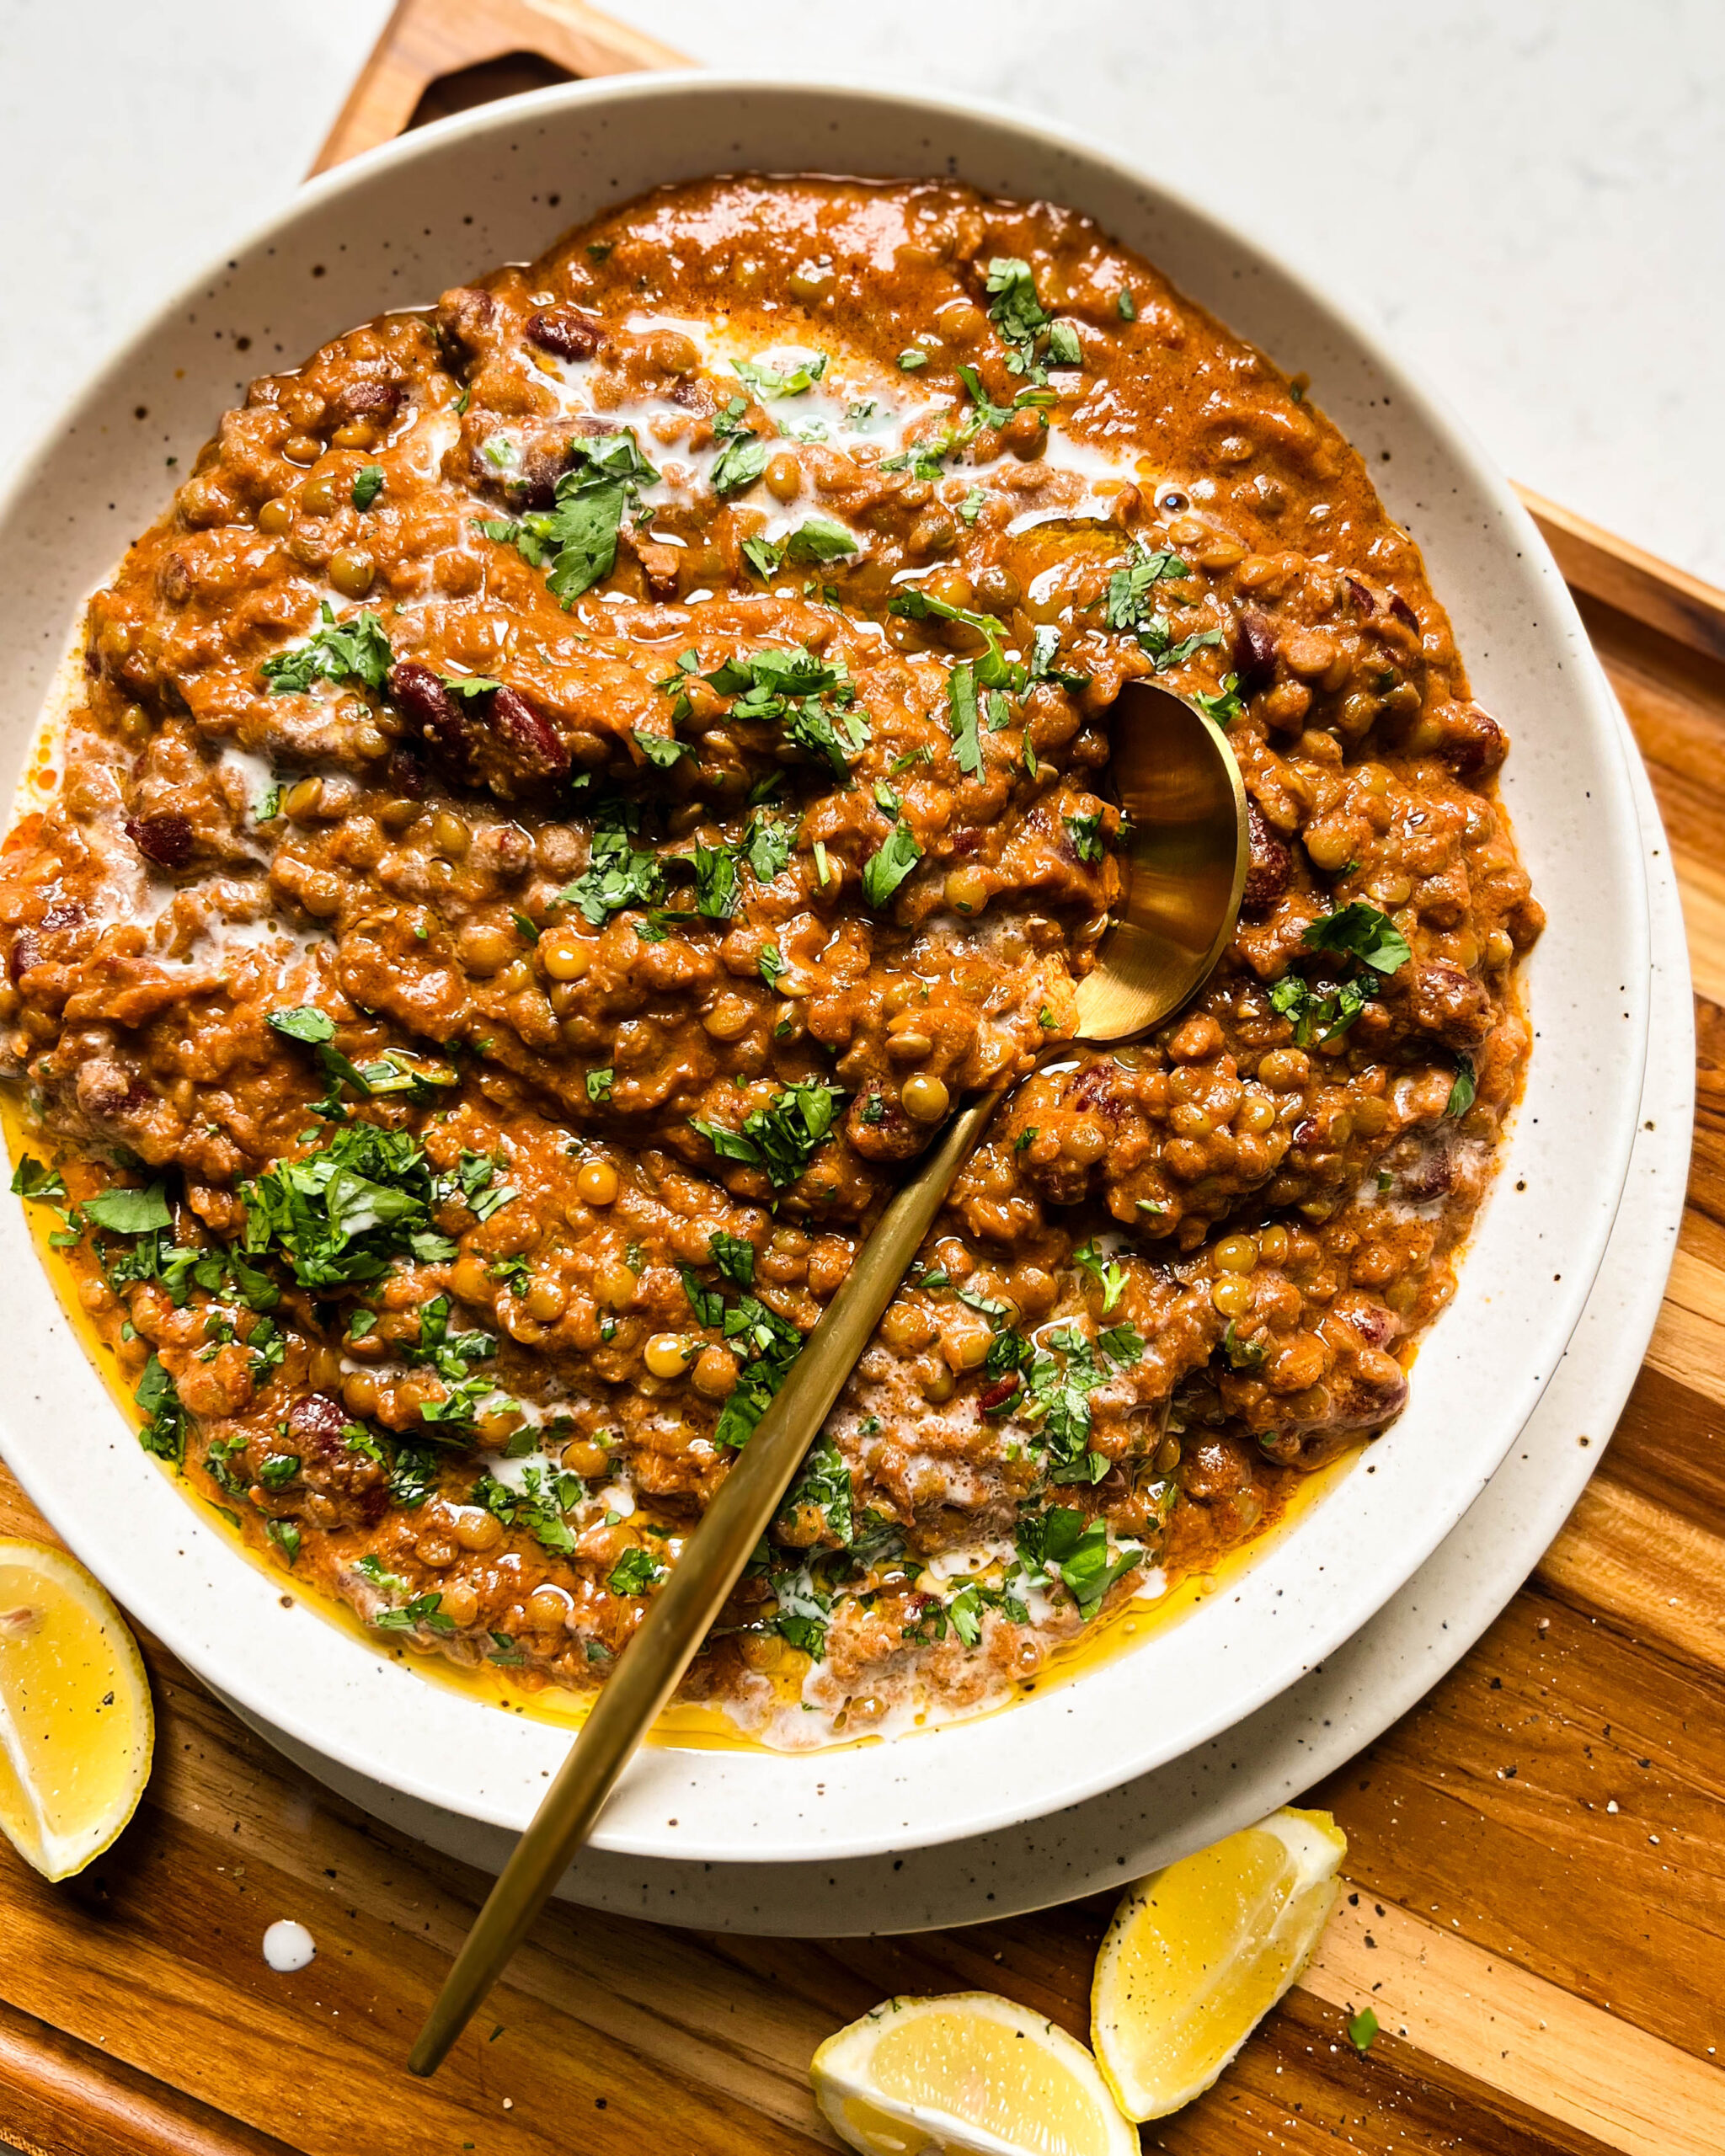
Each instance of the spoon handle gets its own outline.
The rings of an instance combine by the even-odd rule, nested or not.
[[[510,1957],[591,1828],[625,1765],[670,1697],[750,1560],[798,1467],[930,1227],[952,1183],[1007,1089],[1003,1085],[960,1109],[912,1177],[895,1193],[793,1365],[781,1389],[730,1470],[590,1710],[561,1767],[469,1931],[410,2054],[409,2069],[422,2076],[434,2072]]]

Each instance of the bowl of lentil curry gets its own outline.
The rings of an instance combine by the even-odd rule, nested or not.
[[[1491,1473],[1566,1338],[1616,1205],[1643,1043],[1644,916],[1610,714],[1556,577],[1501,485],[1359,329],[1200,212],[1058,136],[974,108],[687,78],[579,87],[451,122],[324,180],[111,366],[15,493],[8,541],[44,497],[115,499],[130,547],[82,531],[26,576],[52,622],[98,578],[21,790],[0,883],[18,1188],[50,1267],[142,1428],[118,1432],[31,1267],[18,1274],[18,1364],[52,1417],[10,1412],[7,1456],[68,1540],[212,1682],[322,1750],[457,1811],[516,1821],[793,1356],[879,1206],[954,1101],[1058,1040],[1121,883],[1107,772],[1110,707],[1127,680],[1161,676],[1226,724],[1252,798],[1253,869],[1236,943],[1199,998],[1142,1048],[1058,1059],[1021,1086],[962,1181],[687,1685],[676,1821],[624,1795],[601,1841],[692,1855],[884,1846],[1031,1816],[1157,1763],[1250,1710],[1393,1592]],[[1477,697],[1418,547],[1375,492],[1364,450],[1402,459],[1448,600],[1493,659],[1492,709]],[[1537,995],[1566,1048],[1533,1058],[1520,961],[1538,944]],[[1505,807],[1557,905],[1546,931]],[[1298,374],[1224,327],[1186,292],[1212,299]]]

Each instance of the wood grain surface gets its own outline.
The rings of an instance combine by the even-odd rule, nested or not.
[[[1146,2147],[1193,2156],[1353,2149],[1373,2156],[1720,2156],[1725,2140],[1725,597],[1533,499],[1651,769],[1683,889],[1696,995],[1700,1095],[1691,1183],[1678,1258],[1644,1370],[1594,1479],[1539,1568],[1474,1651],[1417,1708],[1306,1800],[1332,1808],[1349,1836],[1348,1884],[1314,1965],[1210,2095],[1144,2133]],[[147,1638],[159,1726],[155,1774],[132,1827],[81,1879],[51,1887],[0,1845],[0,2138],[31,2156],[622,2156],[830,2148],[807,2090],[808,2058],[826,2033],[893,1990],[1001,1989],[1084,2036],[1092,1959],[1110,1908],[1103,1900],[945,1934],[836,1942],[707,1937],[557,1905],[435,2081],[409,2079],[404,2053],[489,1881],[396,1834],[325,1791],[254,1737]],[[466,99],[536,53],[553,75],[665,63],[674,56],[569,0],[411,0],[398,10],[320,164]],[[319,1946],[308,1968],[278,1976],[261,1959],[262,1931],[281,1915],[306,1922]],[[52,1538],[0,1469],[0,1532]],[[1370,2003],[1384,2031],[1364,2056],[1347,2041],[1348,2015]]]

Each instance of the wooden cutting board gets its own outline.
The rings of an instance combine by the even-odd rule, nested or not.
[[[1533,502],[1648,759],[1683,886],[1696,992],[1700,1100],[1688,1211],[1668,1295],[1641,1379],[1596,1477],[1536,1572],[1473,1652],[1412,1713],[1307,1800],[1333,1808],[1349,1836],[1349,1884],[1315,1965],[1210,2096],[1145,2133],[1146,2147],[1201,2156],[1356,2150],[1370,2156],[1719,2156],[1725,2141],[1725,597],[1542,503]],[[135,1823],[84,1877],[51,1888],[0,1844],[0,2137],[33,2156],[682,2156],[828,2148],[806,2088],[809,2056],[830,2031],[894,1990],[1001,1989],[1084,2035],[1092,1958],[1109,1909],[1103,1900],[947,1934],[833,1942],[708,1937],[555,1906],[436,2079],[409,2079],[403,2055],[489,1881],[371,1822],[288,1765],[146,1639],[160,1721],[155,1774]],[[328,165],[423,118],[565,77],[673,63],[678,56],[571,0],[410,0],[398,9],[319,162]],[[275,1976],[261,1960],[261,1933],[283,1914],[307,1922],[320,1951],[302,1972]],[[47,1533],[0,1470],[0,1534]],[[1386,2030],[1362,2057],[1345,2037],[1347,2008],[1371,1999]]]

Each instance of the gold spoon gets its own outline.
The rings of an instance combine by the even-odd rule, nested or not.
[[[409,2057],[411,2071],[431,2073],[500,1973],[583,1841],[642,1737],[665,1705],[761,1540],[801,1462],[932,1223],[950,1186],[1016,1077],[961,1108],[911,1179],[897,1191],[644,1615],[468,1934]],[[1200,987],[1232,936],[1248,866],[1248,833],[1244,787],[1219,726],[1205,712],[1162,688],[1130,683],[1116,703],[1111,769],[1128,827],[1126,899],[1099,947],[1095,969],[1078,984],[1076,1038],[1051,1044],[1042,1060],[1071,1053],[1075,1045],[1122,1042],[1164,1021]]]

